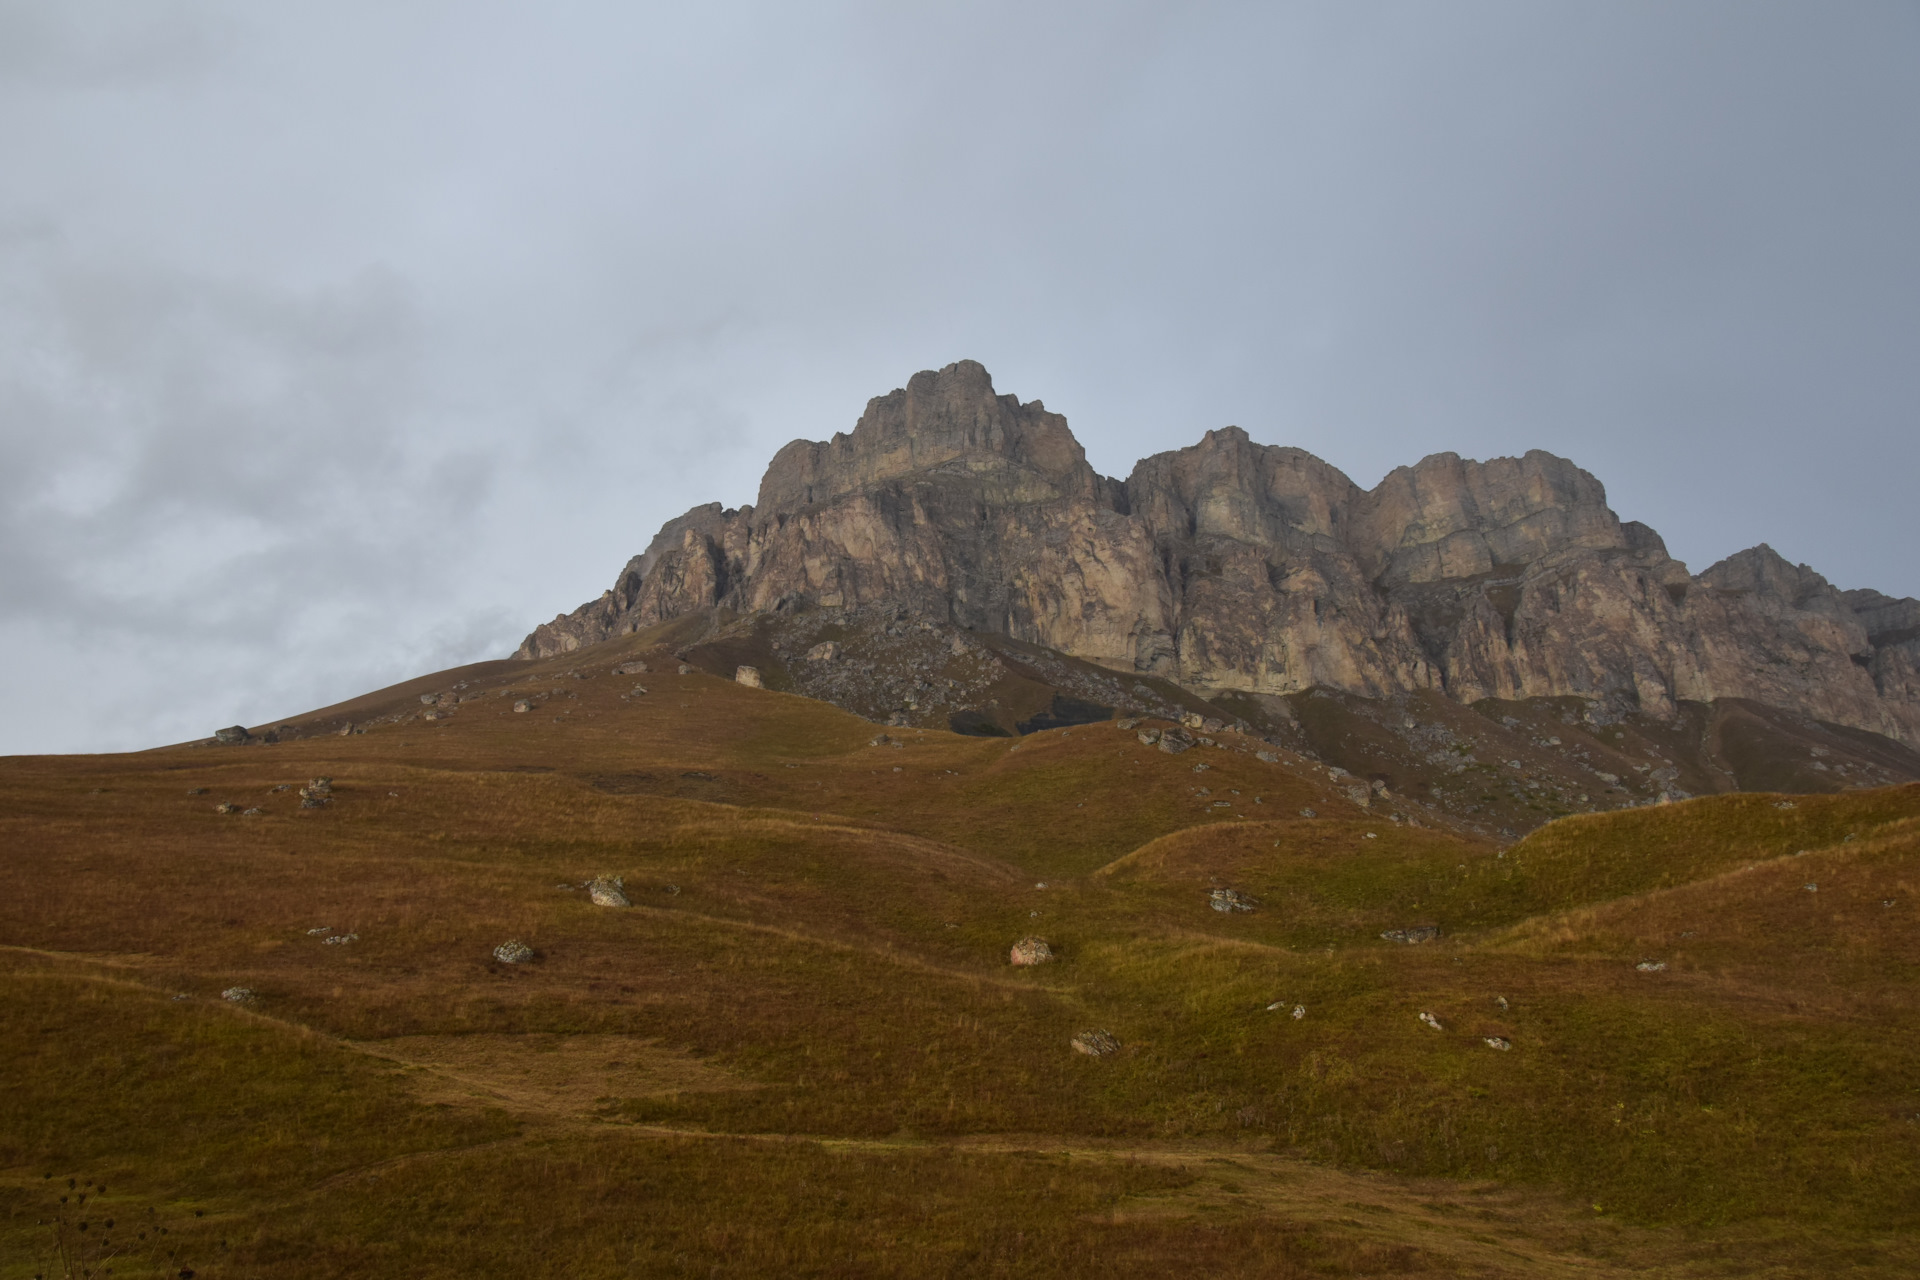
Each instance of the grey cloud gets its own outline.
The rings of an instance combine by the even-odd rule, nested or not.
[[[1695,567],[1762,539],[1847,584],[1917,594],[1907,490],[1919,470],[1920,164],[1908,136],[1920,106],[1920,22],[1911,6],[1378,4],[637,6],[605,3],[41,4],[0,6],[0,579],[0,651],[74,691],[0,721],[0,750],[134,744],[287,713],[426,666],[503,652],[532,624],[597,593],[661,521],[700,501],[750,502],[764,460],[789,438],[827,436],[917,369],[977,357],[1012,391],[1067,413],[1096,464],[1112,473],[1224,423],[1319,453],[1366,483],[1428,453],[1562,452],[1600,475],[1622,515],[1652,522]]]

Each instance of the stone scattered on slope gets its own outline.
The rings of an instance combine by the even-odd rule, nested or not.
[[[839,644],[834,641],[825,641],[811,647],[806,654],[807,660],[815,662],[829,662],[835,660],[839,653]]]
[[[250,988],[243,986],[235,986],[223,990],[221,994],[223,999],[240,1004],[254,1003],[257,999],[257,993]]]
[[[612,674],[619,676],[629,676],[646,673],[651,669],[645,661],[634,660],[620,664],[612,668]]]
[[[1036,936],[1028,936],[1019,940],[1012,946],[1009,958],[1013,966],[1033,966],[1051,962],[1054,956],[1048,943],[1043,939]]]
[[[589,881],[586,886],[590,901],[595,905],[606,907],[628,907],[632,904],[624,892],[624,882],[622,877],[600,877]]]
[[[529,945],[519,940],[509,940],[496,947],[493,952],[494,959],[505,964],[522,964],[530,962],[534,957],[534,951]]]
[[[216,730],[214,736],[219,743],[225,745],[233,745],[247,742],[251,736],[248,730],[244,726],[236,725]]]
[[[323,945],[344,945],[359,939],[357,933],[346,933],[327,937],[322,939]]]
[[[1511,1040],[1501,1036],[1484,1037],[1484,1042],[1491,1048],[1501,1051],[1506,1051],[1512,1048]]]
[[[1209,892],[1209,905],[1213,911],[1224,913],[1253,911],[1257,905],[1256,900],[1231,888],[1217,887]]]
[[[758,668],[747,665],[741,665],[736,668],[735,677],[736,683],[753,688],[763,688],[761,673]]]
[[[1385,940],[1407,944],[1417,944],[1431,941],[1440,937],[1441,931],[1437,925],[1419,925],[1384,931],[1378,936]]]
[[[1279,757],[1276,753],[1264,750],[1260,750],[1255,752],[1256,759],[1263,763],[1274,764],[1279,763]]]
[[[1422,1011],[1419,1015],[1419,1021],[1435,1030],[1445,1030],[1438,1017],[1427,1011]]]
[[[1160,751],[1170,754],[1178,754],[1189,750],[1194,744],[1190,737],[1178,731],[1169,730],[1160,734],[1156,745]]]
[[[203,787],[195,787],[188,790],[187,794],[190,796],[201,796],[209,793],[209,788]]]
[[[1070,1043],[1075,1051],[1093,1057],[1106,1056],[1118,1052],[1121,1047],[1120,1042],[1106,1030],[1089,1030],[1076,1035]]]
[[[430,707],[437,706],[441,697],[436,693],[426,693],[419,695],[419,702],[423,705]]]
[[[531,711],[532,705],[530,701],[525,699],[514,700],[511,710],[515,713],[527,713]]]
[[[1665,961],[1642,960],[1635,965],[1636,971],[1645,972],[1663,972],[1669,967]]]
[[[239,807],[231,802],[221,802],[215,806],[215,811],[220,814],[227,815],[239,812]]]
[[[1310,819],[1314,818],[1318,815],[1315,810],[1311,808],[1304,808],[1299,811],[1301,817]]]

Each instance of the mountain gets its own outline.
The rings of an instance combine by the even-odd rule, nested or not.
[[[1808,566],[1793,566],[1763,543],[1692,575],[1649,526],[1617,519],[1597,478],[1544,451],[1480,462],[1438,453],[1364,491],[1334,467],[1299,449],[1256,444],[1236,426],[1211,431],[1195,446],[1142,459],[1124,482],[1095,473],[1061,415],[997,392],[981,364],[962,360],[871,401],[851,432],[824,442],[793,441],[773,458],[753,507],[699,506],[667,524],[602,597],[533,630],[516,657],[548,657],[675,619],[885,614],[1044,647],[1126,676],[1155,677],[1207,697],[1294,695],[1317,687],[1375,699],[1432,690],[1458,702],[1577,697],[1604,720],[1632,713],[1671,720],[1683,705],[1735,699],[1920,745],[1920,601],[1836,589]]]

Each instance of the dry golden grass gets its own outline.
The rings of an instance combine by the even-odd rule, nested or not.
[[[463,677],[476,697],[448,716],[264,746],[0,761],[0,1020],[12,1052],[0,1107],[0,1278],[36,1274],[48,1193],[84,1174],[135,1212],[192,1213],[200,1275],[1001,1274],[1521,1275],[1912,1274],[1920,1155],[1914,895],[1920,788],[1796,798],[1733,796],[1555,823],[1510,849],[1364,814],[1293,761],[1260,763],[1244,741],[1167,757],[1108,723],[1007,741],[908,731],[903,747],[866,745],[878,730],[819,703],[660,668],[639,680],[604,674],[646,637],[544,664],[505,664],[412,683],[349,708],[359,723],[404,712]],[[591,875],[623,876],[632,909],[594,908],[577,886]],[[1027,932],[1051,941],[1055,964],[1010,969],[1006,948]],[[1095,1060],[1068,1048],[1088,1028],[1110,1030],[1123,1051]],[[332,806],[302,811],[292,785],[333,776]],[[536,948],[534,964],[502,966],[490,952],[509,937]],[[1216,885],[1259,899],[1250,914],[1209,909]],[[1380,931],[1438,923],[1440,941],[1403,947]]]

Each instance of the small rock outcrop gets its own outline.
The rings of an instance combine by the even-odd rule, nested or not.
[[[1256,900],[1231,888],[1217,887],[1210,891],[1208,901],[1211,909],[1219,913],[1252,912],[1258,904]]]
[[[1406,944],[1419,944],[1439,939],[1441,932],[1439,927],[1434,925],[1418,925],[1408,927],[1383,931],[1379,936],[1384,940]]]
[[[245,743],[251,739],[251,733],[243,726],[236,725],[216,730],[214,736],[217,742],[223,745],[233,745]]]

